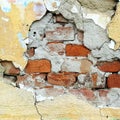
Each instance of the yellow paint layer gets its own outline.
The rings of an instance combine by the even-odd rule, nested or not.
[[[23,55],[26,50],[26,46],[23,41],[27,36],[27,35],[29,28],[33,21],[38,20],[36,19],[40,18],[40,15],[37,10],[37,14],[33,9],[35,4],[38,4],[37,3],[32,3],[34,2],[30,3],[25,7],[21,5],[15,4],[11,4],[11,11],[9,12],[3,12],[0,8],[0,59],[5,60],[12,61],[18,65],[19,65],[21,69],[25,69],[24,68],[27,62],[23,56]],[[42,13],[41,15],[43,15]]]
[[[116,43],[115,49],[118,49],[120,45],[120,26],[119,28],[120,24],[120,3],[118,3],[117,8],[115,15],[112,20],[108,26],[108,34],[111,39],[113,39]]]
[[[55,100],[51,101],[50,100],[43,102],[39,103],[38,106],[39,111],[42,115],[44,120],[101,120],[100,112],[99,109],[94,107],[86,102],[83,101],[72,95],[65,95],[55,98]]]
[[[0,120],[39,120],[40,118],[40,117],[37,112],[35,107],[34,106],[34,101],[32,93],[28,92],[24,90],[21,90],[17,88],[15,88],[2,82],[1,81],[1,77],[0,79]]]

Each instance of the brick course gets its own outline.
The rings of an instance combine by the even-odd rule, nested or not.
[[[49,73],[51,70],[51,64],[49,60],[45,59],[40,59],[42,60],[29,60],[27,65],[25,69],[25,72],[28,73]]]
[[[110,62],[106,62],[100,63],[100,65],[98,67],[101,71],[106,72],[116,72],[120,71],[120,61],[114,61]]]
[[[56,73],[49,73],[47,77],[48,83],[55,85],[64,86],[69,86],[73,85],[76,81],[76,79],[74,75],[72,74]]]
[[[120,88],[120,75],[118,74],[112,74],[108,76],[107,83],[108,88]]]
[[[89,53],[90,55],[90,50],[86,48],[86,47],[82,45],[72,44],[67,44],[66,47],[66,51],[65,49],[66,53],[66,56],[88,56]]]

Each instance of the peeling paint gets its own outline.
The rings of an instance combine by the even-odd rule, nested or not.
[[[13,61],[14,64],[18,66],[23,70],[26,65],[27,61],[25,57],[24,56],[24,52],[26,51],[27,47],[24,41],[24,40],[27,36],[29,28],[33,21],[38,20],[42,18],[46,12],[46,9],[43,1],[35,0],[1,0],[0,3],[0,9],[1,7],[0,14],[1,17],[0,22],[0,30],[1,28],[0,37],[0,59],[4,60]]]

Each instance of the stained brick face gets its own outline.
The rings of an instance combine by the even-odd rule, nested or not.
[[[68,86],[73,85],[76,81],[76,79],[74,75],[72,74],[56,73],[49,73],[47,77],[48,83],[55,85],[64,86]]]
[[[69,26],[65,27],[61,27],[63,26],[54,28],[54,30],[46,30],[46,38],[51,41],[57,41],[70,40],[74,40],[74,31],[73,27],[70,26],[69,28]]]
[[[28,73],[47,73],[51,71],[51,64],[49,60],[45,59],[40,59],[42,60],[29,60],[27,65],[25,69],[25,72]]]
[[[66,47],[66,56],[88,56],[88,55],[90,52],[91,51],[84,46],[82,45],[71,44],[67,44]]]
[[[108,76],[107,84],[108,88],[120,88],[120,75],[118,74],[112,74]]]
[[[111,62],[106,62],[100,63],[102,64],[98,66],[99,69],[104,72],[116,72],[120,71],[120,61],[115,61]]]
[[[73,89],[69,90],[69,92],[75,95],[78,95],[78,97],[81,93],[87,100],[94,100],[95,99],[95,95],[93,91],[90,89],[84,88],[80,88],[82,89]]]
[[[60,54],[58,55],[63,55],[65,52],[65,45],[63,43],[55,42],[50,42],[47,44],[48,50],[49,48],[50,53],[55,53],[53,52]]]

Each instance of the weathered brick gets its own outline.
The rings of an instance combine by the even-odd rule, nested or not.
[[[65,59],[65,60],[62,65],[62,71],[67,72],[80,72],[81,71],[80,68],[81,64],[81,60],[75,59]]]
[[[87,56],[90,52],[90,50],[86,48],[86,47],[82,45],[68,44],[66,46],[66,55],[69,56]]]
[[[55,18],[55,22],[63,23],[67,23],[68,21],[61,15],[56,15]]]
[[[82,74],[85,73],[89,73],[91,69],[92,63],[87,59],[83,59],[82,58],[81,63],[80,69]]]
[[[46,30],[46,34],[45,32],[46,36],[46,38],[51,41],[57,41],[70,40],[74,40],[74,33],[75,35],[74,28],[71,26],[63,26],[65,27],[61,26],[55,26],[55,24],[51,26],[54,26],[52,28],[54,29]]]
[[[67,72],[73,72],[86,73],[90,72],[90,71],[92,64],[89,60],[85,59],[79,60],[81,59],[66,59],[62,65],[62,71]]]
[[[56,73],[49,73],[47,77],[48,83],[55,85],[64,86],[69,86],[73,85],[76,81],[76,79],[74,75],[72,74]]]
[[[108,76],[107,83],[108,88],[120,88],[120,75],[118,74],[112,74]]]
[[[24,74],[26,75],[19,75],[18,74],[16,83],[18,84],[26,80],[28,80],[26,79],[30,76],[28,75]]]
[[[46,74],[36,73],[30,75],[33,77],[31,78],[36,79],[40,79],[45,80],[46,78]]]
[[[110,90],[99,90],[99,96],[102,97],[107,97],[107,95],[109,91]]]
[[[63,55],[65,52],[65,45],[63,43],[55,42],[49,42],[47,45],[47,46],[51,53],[53,53],[54,52],[60,54],[58,55]]]
[[[51,64],[49,60],[45,59],[40,59],[42,60],[29,60],[25,69],[25,72],[28,73],[47,73],[51,71]]]
[[[29,48],[27,51],[28,56],[30,57],[34,56],[35,52],[35,49],[33,48]]]
[[[15,67],[12,62],[8,61],[2,61],[1,64],[5,69],[5,72],[4,73],[8,75],[16,75],[20,74],[20,69]]]
[[[18,85],[21,89],[21,85],[23,89],[23,87],[27,88],[25,87],[30,87],[34,88],[35,84],[35,81],[33,80],[31,75],[25,75],[27,74],[21,76],[19,76],[21,75],[17,76],[17,82],[16,80],[17,87]]]
[[[86,88],[82,88],[81,90],[80,88],[80,92],[89,100],[94,100],[95,98],[94,91],[91,90]]]
[[[91,73],[91,79],[93,84],[93,88],[96,88],[97,87],[97,83],[98,75],[97,73],[93,73],[92,75]]]
[[[114,61],[110,62],[106,62],[100,63],[101,64],[97,67],[102,71],[107,72],[116,72],[120,71],[120,61]]]
[[[79,96],[81,94],[88,100],[94,100],[95,98],[95,96],[94,91],[93,91],[90,89],[84,88],[80,88],[82,89],[73,89],[69,90],[69,92],[75,95]]]

